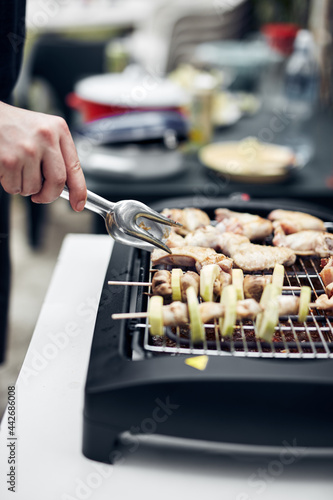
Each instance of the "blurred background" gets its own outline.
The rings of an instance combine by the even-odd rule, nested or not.
[[[23,68],[15,92],[15,103],[24,108],[62,116],[67,120],[74,138],[89,189],[112,201],[129,198],[138,199],[151,206],[164,198],[192,196],[203,208],[208,197],[259,198],[285,199],[331,207],[333,182],[332,146],[333,74],[332,48],[333,4],[328,0],[136,0],[91,0],[51,1],[27,0],[27,36]],[[13,197],[11,220],[12,288],[6,362],[0,368],[0,412],[8,384],[14,383],[22,363],[46,293],[63,239],[69,233],[105,233],[103,219],[88,212],[75,214],[64,199],[47,206],[33,205],[28,198]]]

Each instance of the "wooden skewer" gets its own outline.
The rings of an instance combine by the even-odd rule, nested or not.
[[[108,284],[111,285],[120,285],[137,286],[150,286],[153,284],[149,282],[136,282],[118,281],[108,281]]]
[[[144,312],[136,312],[131,313],[116,313],[112,314],[112,319],[138,319],[142,318],[144,319],[148,317],[148,313]]]
[[[152,286],[152,283],[150,282],[137,282],[117,281],[108,281],[108,284],[111,285],[122,285],[127,286],[125,285],[132,286]],[[301,287],[299,286],[283,286],[282,289],[285,290],[296,290],[294,291],[300,290]]]

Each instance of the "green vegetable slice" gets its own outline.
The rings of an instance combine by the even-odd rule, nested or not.
[[[183,274],[183,273],[182,269],[177,268],[173,268],[171,272],[171,278],[172,296],[172,300],[175,301],[181,301],[182,297],[181,296],[181,282],[180,280]]]
[[[260,304],[264,309],[263,312],[258,314],[256,322],[256,333],[259,338],[268,342],[271,342],[275,332],[275,328],[278,323],[279,319],[279,305],[278,298],[280,294],[279,287],[272,283],[265,286],[262,296],[261,295]]]
[[[237,296],[237,300],[243,300],[244,298],[244,292],[243,285],[244,277],[243,270],[241,269],[232,269],[232,285],[235,287]]]
[[[163,336],[164,332],[163,317],[163,297],[155,295],[151,297],[149,301],[148,312],[148,316],[150,327],[150,334],[153,335]]]
[[[216,264],[210,264],[203,267],[200,272],[200,295],[203,301],[207,302],[214,300],[213,293],[214,284],[215,280],[219,277],[220,273],[220,267]]]
[[[272,284],[273,284],[278,287],[279,291],[279,295],[280,293],[281,295],[283,286],[284,280],[284,276],[285,270],[283,265],[279,264],[275,264],[275,265],[272,276]]]
[[[189,316],[190,322],[191,336],[193,343],[197,343],[203,341],[205,337],[205,332],[203,324],[201,318],[198,299],[194,287],[190,286],[186,291]]]
[[[309,305],[311,301],[311,288],[308,286],[303,286],[301,287],[300,298],[299,308],[298,321],[301,322],[305,322],[307,318],[307,316],[309,312]]]
[[[220,303],[223,304],[225,309],[224,316],[219,319],[219,325],[222,337],[231,336],[233,332],[236,321],[236,317],[237,295],[236,289],[233,284],[228,286],[224,287],[222,291]]]

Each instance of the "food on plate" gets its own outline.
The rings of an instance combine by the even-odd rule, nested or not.
[[[231,232],[243,235],[252,240],[261,240],[271,235],[273,228],[272,224],[269,220],[259,216],[247,213],[242,213],[229,210],[225,208],[219,208],[215,210],[215,218],[218,223],[219,232]]]
[[[306,213],[296,211],[292,211],[280,209],[276,209],[271,212],[268,216],[268,220],[273,221],[273,226],[276,227],[281,226],[285,234],[290,234],[298,232],[304,230],[310,230],[325,231],[325,227],[324,222],[320,219],[316,217]]]
[[[289,234],[285,234],[282,227],[276,227],[273,241],[273,245],[280,248],[288,248],[294,251],[298,255],[317,255],[321,257],[328,257],[333,255],[333,234],[327,232],[312,230],[303,230],[296,233]]]
[[[275,264],[280,264],[287,266],[294,264],[296,257],[295,253],[292,249],[281,247],[275,247],[256,244],[251,243],[247,237],[231,233],[224,233],[221,237],[221,251],[226,255],[230,256],[233,260],[235,265],[245,271],[256,271],[274,268]]]
[[[183,227],[175,228],[175,232],[181,235],[185,235],[192,231],[196,230],[197,228],[205,226],[210,224],[210,219],[208,215],[203,211],[199,209],[195,208],[173,209],[166,208],[160,213],[163,215],[183,225],[181,226]]]

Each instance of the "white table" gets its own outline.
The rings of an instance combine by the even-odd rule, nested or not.
[[[127,499],[164,500],[187,498],[198,500],[204,498],[244,500],[262,499],[269,500],[291,499],[296,500],[333,500],[332,460],[311,461],[306,455],[290,460],[263,457],[257,458],[224,452],[218,447],[186,448],[182,451],[171,446],[163,447],[142,442],[136,451],[124,456],[123,462],[114,466],[102,464],[86,459],[81,452],[83,393],[97,306],[112,246],[112,239],[103,235],[68,235],[64,242],[52,280],[23,365],[16,384],[17,421],[15,450],[16,456],[16,495],[8,491],[5,476],[9,471],[7,430],[8,414],[3,417],[0,436],[0,499],[31,500]]]

